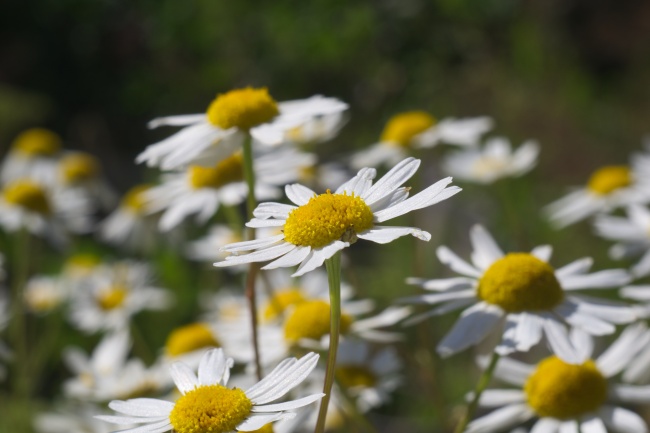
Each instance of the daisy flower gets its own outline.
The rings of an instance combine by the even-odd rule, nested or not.
[[[37,314],[46,314],[52,311],[61,305],[68,298],[68,292],[61,278],[49,276],[32,276],[26,284],[24,291],[25,304],[29,310]]]
[[[379,142],[359,152],[352,157],[351,163],[352,167],[359,168],[366,166],[375,166],[385,164],[393,165],[409,155],[409,148],[425,148],[432,147],[441,142],[462,146],[472,146],[478,144],[480,137],[491,129],[493,125],[492,119],[488,117],[462,118],[464,119],[446,118],[439,122],[431,115],[422,111],[411,111],[398,114],[389,119],[383,131]]]
[[[190,215],[195,214],[197,223],[202,224],[215,215],[220,205],[235,206],[245,201],[248,194],[248,187],[244,177],[243,157],[241,152],[237,152],[211,167],[192,166],[185,172],[164,174],[162,184],[149,190],[146,195],[151,212],[164,211],[159,223],[160,230],[167,231],[175,227]],[[256,177],[255,196],[260,199],[269,199],[282,195],[278,185],[284,185],[297,179],[302,168],[311,166],[315,163],[314,155],[302,153],[294,149],[285,148],[255,158],[253,164]]]
[[[454,195],[461,190],[455,186],[447,187],[451,182],[451,178],[445,178],[412,197],[408,198],[410,188],[400,186],[414,175],[421,161],[407,157],[373,185],[372,182],[376,175],[376,169],[362,168],[356,176],[341,186],[333,193],[329,191],[320,195],[299,184],[288,185],[284,188],[287,196],[296,206],[277,203],[262,203],[254,211],[254,218],[246,225],[250,227],[277,227],[282,229],[282,233],[268,238],[236,243],[225,246],[223,250],[232,253],[225,261],[214,263],[218,267],[274,260],[262,269],[271,269],[301,264],[294,276],[298,276],[313,270],[322,265],[324,261],[360,238],[383,244],[409,234],[426,241],[430,240],[430,234],[417,228],[382,226],[378,224],[415,210],[430,206]],[[254,251],[248,254],[239,255],[249,251]]]
[[[551,223],[558,228],[562,228],[597,214],[608,212],[618,207],[638,203],[646,203],[650,198],[647,187],[648,181],[644,181],[638,176],[639,170],[633,169],[625,165],[613,165],[602,167],[594,172],[588,180],[586,187],[576,189],[567,195],[550,204],[544,209]]]
[[[340,130],[347,122],[348,118],[343,111],[339,111],[328,114],[313,116],[305,122],[285,132],[285,140],[294,144],[301,145],[319,144],[331,140],[338,134]]]
[[[626,329],[610,347],[594,360],[591,338],[576,338],[585,361],[579,364],[569,364],[554,356],[546,358],[536,365],[530,365],[507,358],[499,360],[494,376],[521,389],[486,390],[481,396],[479,405],[491,408],[499,408],[491,413],[475,420],[469,424],[466,433],[485,433],[507,430],[534,418],[538,418],[531,431],[537,433],[581,432],[586,433],[603,433],[610,431],[623,433],[632,432],[646,433],[648,429],[644,419],[629,410],[615,404],[646,404],[650,402],[650,387],[635,386],[617,382],[614,377],[626,367],[638,352],[640,344],[649,342],[650,337],[644,326],[636,325]]]
[[[171,431],[177,433],[250,431],[259,429],[267,424],[296,416],[289,411],[305,406],[321,398],[324,394],[316,394],[282,403],[268,404],[280,398],[303,381],[315,367],[319,356],[311,352],[300,359],[292,358],[285,359],[266,377],[251,387],[245,390],[227,387],[233,360],[226,357],[221,349],[214,349],[207,352],[202,359],[198,368],[198,376],[184,363],[174,363],[169,369],[181,396],[176,402],[153,399],[133,399],[125,401],[112,401],[108,406],[119,414],[112,416],[100,416],[96,418],[119,425],[135,423],[141,426],[131,429],[120,430],[122,433],[137,432],[160,433]]]
[[[113,207],[117,199],[115,193],[102,176],[100,163],[93,155],[83,152],[65,152],[58,163],[58,172],[57,187],[67,196],[81,196],[87,201],[91,202],[93,206],[103,209],[108,209]]]
[[[72,300],[69,317],[73,325],[84,332],[93,333],[102,330],[116,330],[128,327],[131,317],[142,310],[164,310],[170,306],[171,295],[167,290],[151,286],[152,275],[148,266],[143,263],[125,261],[116,263],[110,266],[103,266],[99,269],[86,281],[82,292],[78,293]]]
[[[530,171],[536,164],[540,146],[535,141],[527,141],[513,152],[510,142],[504,137],[488,138],[483,148],[472,147],[447,155],[443,163],[443,169],[449,174],[461,180],[483,184],[489,184],[506,177],[518,177]]]
[[[419,278],[410,278],[406,281],[435,293],[407,298],[407,302],[435,305],[434,309],[414,318],[412,322],[469,306],[463,312],[455,325],[439,344],[437,350],[443,356],[448,356],[480,342],[492,332],[501,332],[502,338],[495,350],[502,356],[517,351],[527,351],[545,336],[553,352],[565,361],[572,363],[581,362],[577,350],[567,331],[567,325],[578,328],[592,335],[603,335],[615,332],[614,324],[629,323],[636,319],[635,308],[603,299],[575,294],[580,289],[603,289],[622,286],[630,280],[628,273],[621,269],[605,270],[588,274],[593,261],[589,258],[579,259],[556,270],[548,263],[552,252],[551,246],[535,247],[530,253],[514,253],[504,254],[490,234],[482,226],[474,226],[469,233],[472,245],[471,265],[443,245],[437,249],[438,260],[462,276],[450,278],[428,280]]]
[[[155,119],[148,124],[150,128],[166,125],[185,127],[181,131],[162,141],[149,146],[135,160],[139,163],[146,162],[148,166],[154,166],[166,170],[181,168],[190,165],[204,165],[211,166],[226,158],[241,147],[246,134],[250,133],[254,140],[262,144],[274,146],[291,141],[291,131],[312,121],[315,117],[331,115],[345,111],[348,105],[336,99],[317,96],[302,100],[289,101],[277,103],[269,94],[266,88],[248,88],[237,89],[218,95],[208,108],[205,114],[174,116]]]
[[[24,131],[15,138],[7,155],[0,168],[0,179],[3,184],[19,179],[28,178],[47,184],[51,184],[57,180],[57,163],[61,153],[62,141],[58,134],[44,128],[33,128]]]
[[[113,426],[95,418],[95,417],[100,410],[94,406],[84,405],[79,407],[73,406],[60,408],[55,411],[37,414],[34,419],[34,430],[38,433],[110,433],[114,431]],[[130,428],[126,426],[121,426],[124,428]]]
[[[610,248],[609,253],[610,257],[615,260],[620,260],[637,256],[641,256],[640,260],[629,270],[634,277],[639,278],[650,275],[650,211],[647,207],[639,205],[630,205],[627,209],[627,217],[601,215],[595,220],[594,225],[597,234],[605,239],[619,241]]]
[[[153,185],[141,184],[130,189],[123,197],[117,209],[110,214],[106,219],[99,224],[98,231],[98,237],[106,243],[132,251],[148,251],[152,249],[157,235],[155,216],[149,215],[151,211],[145,198],[145,194]]]

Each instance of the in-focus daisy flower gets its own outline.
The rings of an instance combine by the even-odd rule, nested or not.
[[[610,211],[618,207],[637,203],[638,204],[648,202],[650,195],[647,187],[648,183],[637,176],[638,170],[634,170],[625,165],[603,166],[594,172],[588,180],[586,187],[577,189],[547,206],[545,210],[551,223],[560,228],[567,226],[597,214]]]
[[[333,193],[329,191],[320,195],[299,184],[288,185],[284,188],[287,196],[296,206],[277,203],[262,203],[254,211],[254,218],[246,225],[250,227],[277,227],[283,229],[281,234],[267,238],[226,245],[223,250],[233,254],[224,261],[215,263],[217,267],[274,260],[262,269],[271,269],[301,264],[294,276],[298,276],[315,269],[338,251],[350,246],[358,238],[384,244],[406,235],[412,235],[428,242],[430,234],[418,228],[382,226],[378,224],[415,210],[430,206],[454,195],[461,190],[455,186],[447,187],[451,182],[451,178],[445,178],[412,197],[408,198],[410,188],[400,186],[414,175],[421,161],[407,157],[373,185],[377,170],[370,168],[362,168],[356,176],[341,186]],[[250,251],[255,251],[248,254],[238,255]]]
[[[29,279],[24,290],[25,304],[29,310],[37,314],[46,314],[52,311],[61,305],[67,298],[69,293],[66,288],[63,282],[59,277],[47,276],[34,276]]]
[[[130,189],[123,197],[118,208],[109,215],[98,227],[98,235],[100,239],[109,244],[132,251],[145,252],[152,249],[158,234],[156,227],[157,222],[154,216],[150,215],[151,210],[144,195],[153,186],[146,184],[141,184]]]
[[[464,181],[485,184],[489,184],[504,177],[518,177],[530,171],[536,165],[539,147],[535,141],[527,141],[514,151],[508,139],[501,137],[487,139],[483,148],[472,147],[448,154],[443,161],[443,168],[447,174]]]
[[[205,114],[174,116],[155,119],[148,124],[152,128],[164,125],[185,126],[181,131],[162,141],[149,146],[135,159],[139,163],[145,162],[150,166],[155,166],[165,170],[177,169],[191,165],[201,165],[212,166],[227,157],[240,148],[246,133],[250,133],[255,141],[265,145],[277,145],[291,141],[291,131],[312,121],[315,117],[331,115],[345,111],[348,105],[336,99],[316,96],[303,100],[277,102],[271,97],[266,88],[256,88],[246,87],[218,95],[208,108]]]
[[[617,241],[611,248],[609,252],[610,257],[616,260],[627,259],[641,256],[641,259],[629,270],[635,278],[639,278],[650,275],[650,211],[647,207],[639,205],[630,205],[627,209],[627,217],[604,215],[599,216],[594,222],[594,226],[597,234],[606,239]]]
[[[149,266],[143,263],[125,261],[116,263],[110,266],[103,266],[85,281],[85,288],[72,299],[69,319],[75,327],[85,332],[92,333],[102,330],[117,330],[128,327],[131,317],[142,310],[162,310],[170,307],[171,295],[167,290],[151,286],[152,276]]]
[[[175,227],[192,214],[196,214],[196,223],[203,224],[215,214],[221,205],[234,206],[244,202],[248,194],[248,187],[244,177],[243,156],[241,152],[235,152],[212,167],[192,166],[185,172],[164,174],[162,185],[154,187],[145,194],[152,212],[163,211],[159,224],[160,230],[167,231]],[[282,195],[278,185],[284,185],[297,179],[302,168],[311,166],[315,163],[314,155],[302,153],[293,148],[284,148],[255,158],[253,164],[256,178],[255,195],[259,200],[269,199]]]
[[[65,152],[58,163],[58,169],[59,177],[57,186],[65,196],[80,195],[93,204],[93,206],[103,209],[108,209],[114,206],[117,198],[113,190],[102,176],[100,163],[93,155],[83,152]]]
[[[5,158],[0,169],[0,179],[3,184],[19,179],[28,178],[47,184],[51,184],[57,180],[57,161],[61,154],[62,142],[61,138],[54,132],[44,128],[33,128],[24,131],[15,138],[9,152]]]
[[[530,365],[507,358],[500,359],[494,376],[521,389],[486,390],[481,396],[479,405],[491,408],[500,408],[470,423],[465,433],[482,433],[506,431],[531,419],[538,418],[531,431],[537,433],[581,432],[586,433],[603,433],[609,431],[624,433],[648,432],[648,428],[644,420],[633,412],[616,404],[646,404],[650,402],[650,387],[640,387],[617,382],[613,378],[625,368],[638,352],[640,343],[647,343],[650,337],[644,327],[636,325],[625,330],[616,342],[597,358],[592,358],[593,348],[590,338],[576,338],[585,361],[579,364],[568,364],[555,356],[547,357],[536,365]]]
[[[170,370],[175,383],[182,396],[175,402],[153,399],[133,399],[125,401],[112,401],[108,406],[119,414],[112,416],[97,416],[102,420],[119,425],[133,423],[142,425],[136,428],[121,430],[122,433],[138,432],[161,433],[171,431],[178,433],[225,433],[235,431],[250,431],[259,429],[270,423],[295,416],[290,410],[305,406],[321,398],[324,394],[316,394],[282,403],[268,404],[282,397],[303,381],[315,367],[319,356],[311,352],[300,359],[292,358],[285,359],[266,377],[251,387],[245,390],[227,387],[233,360],[226,357],[221,349],[214,349],[207,352],[201,360],[198,370],[198,376],[184,363],[174,363]]]
[[[466,307],[454,327],[439,344],[437,350],[442,356],[448,356],[480,342],[492,332],[501,332],[502,338],[496,349],[497,354],[505,355],[518,351],[527,351],[545,336],[553,352],[566,362],[575,363],[582,362],[577,349],[569,337],[566,325],[580,329],[592,335],[604,335],[614,332],[615,324],[628,323],[636,319],[635,309],[631,306],[577,294],[580,289],[605,289],[625,285],[630,279],[628,273],[621,269],[605,270],[588,274],[593,261],[589,258],[579,259],[556,270],[548,263],[553,249],[548,245],[536,247],[529,253],[503,253],[490,234],[482,226],[474,226],[469,233],[472,245],[471,265],[444,246],[438,247],[437,254],[440,261],[462,276],[453,278],[433,279],[409,278],[407,282],[418,285],[435,293],[407,298],[408,302],[435,305],[434,309],[412,319],[414,321]]]
[[[393,165],[409,155],[409,148],[425,148],[432,147],[442,142],[462,146],[470,146],[478,144],[482,135],[489,131],[493,126],[492,118],[486,117],[464,118],[463,119],[445,118],[439,122],[431,115],[422,111],[411,111],[398,114],[389,119],[384,128],[379,142],[359,152],[352,157],[351,163],[352,167],[359,168],[384,164]]]

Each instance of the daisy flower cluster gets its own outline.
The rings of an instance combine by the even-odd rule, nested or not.
[[[221,92],[207,102],[202,113],[157,117],[148,123],[149,129],[174,129],[161,140],[143,146],[135,161],[147,174],[120,194],[107,182],[98,157],[69,148],[57,133],[40,127],[17,135],[0,167],[0,250],[0,375],[0,396],[26,409],[25,421],[38,433],[178,433],[383,431],[442,431],[443,423],[432,418],[409,420],[417,407],[434,417],[444,414],[457,433],[514,431],[600,433],[649,431],[642,409],[650,400],[650,333],[645,323],[650,314],[650,234],[650,149],[632,156],[628,166],[612,165],[596,170],[584,187],[550,205],[534,209],[536,224],[559,228],[592,218],[597,235],[614,242],[609,256],[622,264],[603,265],[598,251],[586,248],[586,257],[541,230],[533,232],[515,193],[531,183],[519,180],[535,168],[541,148],[534,139],[518,144],[492,132],[496,122],[489,116],[455,117],[418,110],[398,112],[377,129],[377,140],[336,155],[331,146],[350,118],[347,102],[321,95],[278,103],[267,88],[247,87]],[[461,369],[454,392],[442,390],[454,368]],[[485,212],[482,207],[500,187],[504,191]],[[490,387],[496,379],[509,384],[507,390]],[[478,195],[467,200],[457,183]],[[481,374],[472,390],[474,372]]]

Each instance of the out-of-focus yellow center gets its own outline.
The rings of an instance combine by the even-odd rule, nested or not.
[[[587,185],[588,189],[594,193],[600,195],[607,195],[618,189],[626,187],[630,185],[632,181],[630,170],[627,166],[605,166],[595,171],[590,178]]]
[[[101,262],[101,258],[95,254],[87,253],[79,253],[71,256],[67,259],[63,267],[63,275],[75,277],[83,277],[89,275]]]
[[[142,184],[136,186],[132,188],[126,193],[122,199],[121,205],[125,208],[137,214],[141,214],[145,213],[147,200],[146,199],[145,194],[152,186],[148,184]]]
[[[204,348],[220,347],[220,344],[215,337],[211,329],[205,323],[194,323],[177,328],[171,332],[167,339],[165,346],[165,350],[167,355],[172,357],[180,355]]]
[[[221,161],[213,167],[191,166],[189,169],[189,177],[191,186],[195,189],[206,188],[212,188],[217,189],[227,184],[244,180],[243,159],[241,152],[237,152],[231,156]]]
[[[377,377],[372,371],[365,366],[361,365],[351,365],[343,365],[337,366],[335,373],[335,377],[340,385],[346,388],[361,387],[373,387],[377,382]]]
[[[38,184],[29,180],[16,180],[5,187],[3,194],[5,201],[14,205],[21,207],[26,210],[43,215],[49,215],[51,212],[50,202],[44,189]]]
[[[37,286],[31,285],[27,287],[24,295],[27,306],[33,311],[39,313],[45,313],[53,310],[61,304],[62,300],[62,294],[54,287],[48,286]]]
[[[306,300],[298,288],[289,288],[287,289],[275,291],[272,297],[268,301],[264,309],[263,315],[265,320],[272,320],[283,314],[289,306],[296,305]]]
[[[342,240],[348,242],[356,242],[356,234],[373,227],[373,214],[369,206],[358,196],[342,194],[332,194],[329,190],[325,193],[311,198],[308,203],[297,208],[290,212],[284,227],[285,240],[295,245],[316,248],[324,246],[336,240]]]
[[[263,426],[262,428],[255,430],[247,432],[248,433],[274,433],[273,424],[270,423]]]
[[[61,138],[56,133],[44,128],[32,128],[23,132],[16,137],[13,143],[13,148],[17,151],[25,155],[32,156],[53,156],[60,151],[62,144]]]
[[[310,301],[306,301],[297,305],[292,313],[285,321],[284,328],[285,338],[289,341],[294,342],[303,339],[308,339],[319,340],[324,336],[328,334],[330,330],[330,305],[326,301],[320,300],[314,300]],[[343,334],[348,331],[353,320],[349,315],[342,313],[340,323],[340,332]]]
[[[102,291],[100,291],[97,297],[97,301],[99,305],[103,310],[108,311],[118,308],[123,305],[128,293],[128,288],[118,285],[114,285],[105,289]]]
[[[422,111],[410,111],[398,114],[389,119],[381,135],[381,142],[390,143],[405,147],[409,146],[413,137],[425,131],[435,125],[436,119],[427,113]]]
[[[276,102],[269,94],[267,88],[256,88],[248,87],[246,88],[233,90],[226,93],[218,95],[216,99],[211,103],[207,111],[208,120],[214,125],[223,129],[227,129],[235,127],[243,130],[248,130],[253,127],[270,121],[280,113]]]
[[[89,154],[83,153],[72,153],[63,158],[60,163],[60,168],[64,182],[71,184],[74,183],[90,180],[96,178],[99,173],[100,169],[99,163],[95,157]]]
[[[540,417],[550,417],[558,419],[566,419],[575,418],[598,409],[605,402],[607,395],[607,381],[598,369],[594,362],[590,360],[580,365],[567,364],[557,357],[553,356],[540,361],[534,373],[528,378],[524,388],[528,403]]]
[[[241,389],[229,389],[220,385],[209,385],[207,386],[200,386],[188,392],[177,400],[170,414],[169,419],[175,433],[225,433],[234,431],[236,426],[242,422],[246,417],[250,415],[253,404]]]
[[[493,263],[485,272],[478,282],[478,295],[482,300],[500,307],[507,312],[512,313],[526,311],[549,310],[561,303],[564,297],[562,288],[555,276],[553,268],[548,264],[528,253],[511,253]]]

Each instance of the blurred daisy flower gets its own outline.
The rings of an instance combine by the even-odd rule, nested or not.
[[[249,87],[230,91],[224,94],[219,94],[204,114],[173,116],[154,119],[149,124],[150,128],[166,125],[186,127],[181,131],[162,141],[149,146],[137,157],[136,162],[169,170],[195,165],[211,166],[228,157],[240,148],[246,133],[250,134],[257,143],[274,146],[292,141],[291,134],[301,134],[295,130],[311,122],[317,117],[333,115],[344,111],[349,107],[338,99],[316,96],[302,100],[277,102],[271,97],[266,88],[254,88]]]
[[[65,196],[82,196],[84,199],[92,204],[94,208],[107,209],[112,208],[117,200],[116,194],[109,185],[102,175],[101,166],[97,158],[88,153],[75,151],[64,153],[58,163],[58,171],[59,177],[56,184]]]
[[[486,117],[464,118],[463,119],[445,118],[438,123],[434,117],[423,111],[411,111],[398,114],[389,119],[384,128],[379,142],[359,152],[352,157],[351,166],[357,168],[387,164],[394,165],[409,155],[409,148],[425,148],[432,147],[442,142],[462,146],[472,146],[478,144],[482,135],[489,131],[493,126],[492,118]]]
[[[641,344],[649,341],[649,336],[644,326],[636,325],[626,329],[616,341],[597,358],[593,359],[593,348],[590,338],[576,338],[585,361],[579,364],[568,364],[555,356],[547,357],[536,365],[530,365],[507,358],[499,360],[494,376],[521,389],[508,389],[496,390],[488,389],[481,395],[479,406],[498,409],[470,423],[465,433],[484,433],[508,430],[533,418],[538,418],[531,431],[549,433],[569,432],[602,433],[609,431],[620,432],[647,432],[648,428],[644,420],[632,411],[616,405],[616,403],[635,404],[646,404],[650,402],[650,388],[618,383],[612,379],[625,368],[638,352]]]
[[[185,249],[185,254],[189,259],[204,262],[213,262],[217,260],[223,260],[228,254],[219,250],[221,246],[232,243],[241,241],[242,239],[240,234],[233,230],[228,225],[222,224],[217,224],[210,227],[206,235],[188,244]]]
[[[293,417],[294,413],[288,411],[302,407],[320,399],[324,394],[316,394],[282,403],[268,404],[280,398],[302,382],[315,367],[319,356],[314,353],[309,353],[300,359],[292,358],[285,359],[266,377],[251,387],[245,390],[227,387],[233,360],[225,357],[222,349],[214,349],[207,352],[201,360],[198,370],[198,378],[191,368],[182,363],[174,363],[170,369],[171,375],[182,396],[175,402],[153,399],[134,399],[123,401],[112,401],[108,406],[119,414],[112,416],[97,416],[98,419],[115,424],[140,424],[140,427],[120,431],[124,433],[141,432],[161,433],[171,431],[179,433],[248,431],[257,430],[270,423]]]
[[[118,330],[128,327],[132,316],[143,310],[164,310],[170,306],[171,298],[171,293],[164,289],[151,286],[152,276],[149,266],[143,263],[124,261],[98,268],[86,282],[83,290],[74,297],[70,306],[69,319],[74,326],[87,333],[92,333],[104,330]]]
[[[50,185],[57,181],[58,160],[61,154],[62,141],[58,134],[45,128],[33,128],[24,131],[15,138],[7,155],[0,168],[0,180],[5,184],[20,179],[29,178]]]
[[[595,220],[594,225],[597,234],[605,239],[619,241],[609,249],[609,254],[612,259],[618,260],[641,256],[640,260],[629,270],[634,277],[639,278],[650,275],[650,210],[646,207],[639,205],[630,205],[627,209],[627,217],[601,215]]]
[[[559,229],[597,214],[607,212],[621,206],[643,203],[647,202],[650,198],[648,191],[648,181],[644,181],[636,174],[640,172],[624,165],[613,165],[602,167],[594,172],[588,180],[586,187],[577,189],[547,206],[545,212],[551,223]]]
[[[330,140],[337,136],[341,128],[346,124],[348,119],[343,110],[327,114],[314,116],[298,126],[291,128],[285,132],[285,141],[301,146],[315,144],[319,144]]]
[[[46,314],[54,310],[67,300],[69,293],[66,288],[60,277],[48,276],[33,276],[28,281],[25,287],[24,292],[25,304],[29,310],[37,314]]]
[[[506,177],[518,177],[530,171],[536,164],[540,146],[535,141],[527,141],[513,152],[510,142],[505,138],[499,137],[488,139],[483,148],[472,147],[448,154],[443,161],[443,168],[447,174],[451,175],[460,180],[483,184],[489,184]]]
[[[439,344],[437,350],[442,356],[448,356],[481,342],[492,332],[501,332],[502,338],[495,350],[502,356],[518,351],[527,351],[541,340],[544,335],[553,352],[567,363],[581,363],[580,353],[569,337],[567,325],[580,329],[592,335],[605,335],[615,332],[615,324],[628,323],[637,319],[634,307],[598,298],[577,295],[576,291],[584,289],[602,289],[623,286],[630,280],[628,273],[621,269],[605,270],[588,274],[593,261],[589,258],[579,259],[556,270],[548,263],[553,249],[547,245],[534,248],[530,253],[503,253],[490,234],[482,226],[474,226],[469,233],[473,249],[471,265],[444,246],[439,247],[437,253],[439,260],[462,276],[453,278],[435,279],[408,278],[407,282],[434,292],[405,299],[404,301],[428,305],[436,305],[434,309],[413,318],[412,322],[466,307],[455,325]]]
[[[35,416],[33,425],[34,429],[37,433],[112,433],[115,429],[110,425],[95,418],[100,411],[97,407],[86,404],[78,407],[72,405],[60,408],[55,411],[40,413]],[[123,428],[129,428],[126,424]]]
[[[146,252],[153,248],[158,233],[156,229],[156,219],[151,214],[151,210],[145,198],[145,193],[153,187],[148,184],[141,184],[130,189],[123,197],[117,209],[112,212],[106,219],[101,222],[98,228],[98,235],[101,240],[111,245],[138,252]]]
[[[192,166],[185,172],[165,174],[161,185],[152,188],[146,192],[145,197],[152,212],[163,211],[159,224],[160,230],[167,231],[177,226],[190,215],[195,214],[197,223],[203,224],[213,217],[221,205],[234,206],[244,202],[248,194],[248,187],[244,177],[243,157],[241,152],[235,152],[212,167]],[[297,179],[302,168],[311,166],[315,163],[314,155],[302,153],[294,149],[286,148],[254,158],[253,164],[256,178],[255,197],[262,200],[272,198],[282,195],[278,185],[284,185]]]
[[[262,269],[270,269],[300,265],[294,276],[298,276],[315,269],[338,251],[348,247],[359,238],[382,244],[390,242],[402,236],[409,235],[428,241],[431,234],[417,228],[381,226],[376,224],[398,217],[414,210],[425,208],[453,196],[461,190],[455,186],[447,187],[451,182],[451,178],[445,178],[408,199],[410,188],[400,186],[413,176],[420,164],[419,160],[407,157],[373,185],[377,170],[370,168],[362,168],[356,176],[341,186],[333,193],[329,191],[320,195],[299,184],[288,185],[284,188],[287,196],[296,206],[277,203],[262,203],[254,210],[254,218],[246,225],[254,228],[277,227],[282,229],[282,233],[268,238],[236,243],[225,246],[223,250],[232,253],[225,261],[214,263],[217,267],[274,260]],[[240,253],[255,251],[241,256]]]

